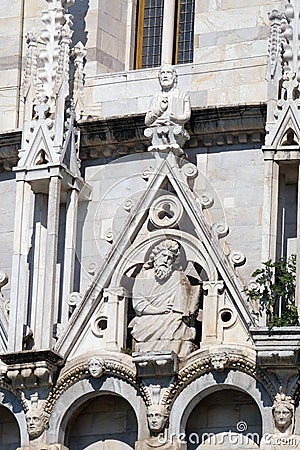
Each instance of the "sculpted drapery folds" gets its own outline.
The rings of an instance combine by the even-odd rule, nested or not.
[[[148,151],[160,151],[164,152],[172,150],[178,155],[182,154],[182,148],[186,140],[191,138],[184,128],[184,124],[190,119],[191,113],[191,106],[188,94],[181,92],[177,87],[177,83],[178,75],[176,70],[170,65],[163,65],[160,69],[158,77],[161,88],[161,92],[154,96],[151,103],[145,119],[145,125],[150,128],[145,129],[145,136],[151,138],[152,146],[149,147]]]
[[[132,333],[135,343],[135,351],[143,353],[152,351],[156,352],[173,351],[180,356],[185,356],[195,348],[193,341],[195,337],[195,329],[193,325],[193,316],[197,307],[198,295],[194,296],[194,292],[186,275],[177,266],[180,250],[179,242],[171,239],[166,239],[153,248],[148,261],[144,265],[135,281],[133,289],[133,306],[136,316],[128,326],[132,328]],[[197,286],[197,295],[199,290]]]
[[[159,75],[159,80],[161,88],[161,92],[154,97],[146,116],[145,121],[146,126],[179,125],[183,126],[190,118],[191,112],[190,100],[187,94],[180,91],[177,87],[177,82],[178,76],[176,71],[171,65],[165,65],[160,68]]]

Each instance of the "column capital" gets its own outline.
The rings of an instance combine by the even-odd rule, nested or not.
[[[207,295],[210,296],[215,296],[221,291],[224,289],[224,284],[223,280],[218,280],[216,281],[205,281],[203,284],[203,289],[204,291],[208,291]]]

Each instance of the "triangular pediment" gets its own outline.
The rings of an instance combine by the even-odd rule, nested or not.
[[[270,132],[268,137],[268,141],[271,147],[278,149],[283,149],[289,146],[298,146],[299,148],[300,136],[299,111],[292,102],[285,107],[285,108],[280,114],[277,120],[276,125]],[[289,140],[289,133],[292,138]]]
[[[148,186],[135,203],[128,215],[127,221],[114,242],[110,250],[78,306],[71,317],[67,326],[57,341],[56,351],[66,356],[75,348],[80,346],[79,341],[87,335],[87,331],[91,324],[92,317],[96,312],[99,318],[104,310],[105,297],[103,293],[106,288],[121,289],[122,275],[143,261],[145,254],[149,249],[149,240],[156,242],[160,240],[165,236],[182,241],[188,255],[187,260],[197,259],[207,275],[207,280],[217,283],[220,279],[225,284],[227,293],[226,298],[235,310],[241,321],[245,330],[252,321],[251,315],[241,293],[242,287],[230,258],[225,255],[222,247],[212,228],[206,220],[199,200],[192,190],[189,185],[189,173],[194,166],[189,163],[189,171],[184,167],[174,155],[156,155],[156,167],[148,181]],[[187,218],[186,225],[165,227],[164,220],[172,220],[176,206],[165,207],[161,204],[157,214],[153,210],[160,198],[161,192],[166,193],[166,188],[182,213]],[[162,221],[161,230],[158,222],[155,229],[145,234],[145,230],[149,228],[149,217],[151,210],[158,221]]]
[[[46,126],[44,121],[39,121],[36,126],[32,139],[29,151],[24,153],[21,157],[19,162],[19,166],[24,167],[32,167],[38,165],[56,162],[57,157],[53,152],[53,143],[49,135],[49,131]]]

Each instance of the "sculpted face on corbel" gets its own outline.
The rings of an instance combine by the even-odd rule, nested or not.
[[[148,407],[147,415],[148,425],[151,435],[155,435],[162,432],[165,428],[167,423],[168,417],[168,413],[166,409],[163,405],[152,405]]]
[[[102,358],[96,357],[92,357],[88,362],[88,370],[91,376],[95,378],[99,378],[103,375],[104,369],[104,360],[103,362]]]
[[[43,410],[41,407],[31,407],[27,412],[25,417],[26,419],[27,429],[30,439],[35,439],[39,438],[48,427],[48,419],[47,415]]]

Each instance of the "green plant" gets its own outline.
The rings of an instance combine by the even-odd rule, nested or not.
[[[293,326],[298,325],[299,318],[297,308],[295,304],[296,270],[296,255],[292,255],[287,261],[283,258],[276,262],[268,261],[263,263],[263,267],[254,271],[252,275],[255,279],[255,285],[244,290],[247,296],[248,301],[259,303],[260,310],[265,309],[267,318],[269,330],[276,326]]]

